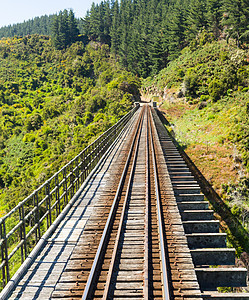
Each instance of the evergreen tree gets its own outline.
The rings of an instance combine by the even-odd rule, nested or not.
[[[50,31],[54,16],[55,15],[51,15],[49,16],[45,15],[40,17],[36,17],[33,19],[16,24],[7,26],[0,28],[0,38],[5,37],[23,36],[28,35],[35,34],[46,35],[50,35],[51,33]]]
[[[212,33],[213,34],[215,39],[219,39],[218,38],[220,35],[222,29],[221,24],[222,16],[222,12],[221,10],[222,4],[220,0],[207,0],[207,23],[208,31]]]
[[[110,30],[111,44],[111,52],[114,53],[116,59],[116,55],[117,55],[120,43],[120,22],[119,5],[118,0],[116,0],[112,2],[112,22]]]
[[[207,22],[208,24],[207,17],[207,5],[206,7],[207,1],[205,0],[191,0],[188,11],[187,18],[187,25],[188,29],[187,38],[190,41],[196,38],[200,32],[206,29],[207,29]]]
[[[77,23],[72,10],[69,11],[65,10],[63,12],[61,11],[58,16],[57,14],[54,18],[54,20],[51,28],[52,38],[53,43],[57,50],[58,49],[64,49],[68,46],[69,46],[74,42],[76,41],[78,37],[79,31],[77,27]]]
[[[178,56],[180,52],[186,45],[186,34],[188,33],[187,28],[187,21],[186,12],[183,8],[182,3],[180,0],[178,0],[173,7],[172,6],[169,10],[168,18],[165,25],[168,42],[169,58],[172,59]]]
[[[145,76],[156,73],[162,68],[166,66],[169,61],[177,57],[185,46],[190,45],[194,47],[197,43],[198,37],[211,36],[206,34],[200,35],[201,32],[210,33],[216,39],[220,38],[227,32],[227,40],[231,37],[236,39],[238,46],[249,41],[249,0],[129,0],[105,0],[97,4],[93,4],[84,19],[79,20],[75,19],[73,12],[65,10],[52,18],[48,16],[41,17],[22,23],[0,29],[0,37],[4,36],[23,35],[35,33],[52,35],[52,41],[56,48],[63,49],[67,47],[77,40],[80,32],[85,44],[90,40],[108,44],[115,57],[129,70],[140,76]]]
[[[56,17],[55,15],[54,20],[52,24],[51,30],[52,34],[52,37],[53,43],[56,49],[61,49],[62,47],[62,46],[59,35],[59,19],[57,15]]]
[[[224,0],[223,9],[223,24],[225,25],[227,34],[227,39],[231,38],[230,37],[234,38],[237,42],[238,47],[240,47],[242,42],[247,41],[248,43],[249,39],[249,0]]]
[[[126,67],[128,67],[127,55],[128,53],[128,46],[131,40],[130,39],[129,27],[132,26],[129,14],[130,14],[129,8],[130,9],[128,1],[124,0],[121,0],[120,7],[120,27],[121,31],[120,36],[120,42],[119,53],[121,61],[122,64]]]
[[[151,72],[152,74],[156,74],[162,69],[166,67],[168,62],[168,52],[166,47],[165,49],[165,46],[163,42],[163,33],[161,30],[160,32],[156,34],[152,43],[150,50],[150,60],[152,63],[150,67],[151,68]]]
[[[103,38],[104,42],[110,46],[111,45],[111,41],[110,32],[112,24],[112,14],[111,5],[109,0],[107,0],[104,5],[104,10],[103,23]]]
[[[72,10],[70,10],[68,15],[68,19],[69,35],[69,44],[71,44],[77,40],[78,39],[79,31],[77,24],[77,21]]]

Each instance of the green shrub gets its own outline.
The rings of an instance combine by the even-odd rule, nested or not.
[[[200,97],[200,101],[203,102],[208,100],[210,96],[208,95],[201,95]]]
[[[186,89],[186,91],[185,95],[188,96],[195,97],[197,93],[198,85],[198,77],[195,71],[191,69],[190,68],[185,76],[184,80],[184,84]]]
[[[42,125],[43,123],[42,118],[40,114],[33,114],[35,115],[31,115],[27,120],[26,123],[26,127],[28,131],[35,130],[39,129]]]
[[[215,101],[216,101],[220,99],[220,98],[223,94],[223,89],[224,91],[223,87],[222,82],[215,78],[209,83],[208,89],[209,93],[209,94],[214,102]]]

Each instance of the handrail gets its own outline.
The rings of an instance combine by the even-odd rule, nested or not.
[[[0,275],[1,289],[8,283],[12,275],[10,265],[15,267],[23,263],[33,248],[39,241],[42,235],[52,224],[83,183],[89,174],[94,168],[103,155],[119,134],[124,127],[132,117],[138,108],[138,106],[136,106],[116,123],[83,150],[75,157],[41,185],[9,212],[0,219],[0,271],[3,271]]]

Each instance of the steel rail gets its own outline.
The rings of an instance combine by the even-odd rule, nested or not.
[[[153,141],[152,128],[153,120],[152,122],[151,109],[150,112],[150,140],[151,148],[152,160],[155,185],[156,204],[157,208],[158,230],[160,242],[159,244],[160,248],[161,268],[162,283],[163,297],[164,300],[169,300],[171,299],[170,295],[170,291],[168,273],[168,265],[166,259],[165,247],[164,236],[163,223],[162,218],[161,203],[159,187],[156,156],[155,153],[155,149]]]
[[[143,288],[144,294],[144,300],[147,300],[151,298],[150,296],[150,292],[151,290],[149,284],[150,286],[149,269],[149,218],[150,192],[151,187],[150,184],[150,172],[149,167],[150,169],[149,154],[149,133],[148,129],[149,123],[149,113],[148,106],[146,106],[146,159],[147,163],[146,168],[146,179],[145,183],[146,185],[145,206],[145,229],[144,250],[144,270],[143,274],[144,278],[144,284]]]
[[[124,227],[124,221],[125,215],[127,208],[128,203],[130,194],[132,181],[134,176],[137,158],[142,129],[142,125],[144,120],[144,112],[138,129],[139,130],[138,137],[136,140],[133,160],[127,186],[126,189],[125,197],[121,214],[117,233],[114,247],[110,264],[105,285],[105,287],[103,295],[102,300],[110,299],[111,298],[110,293],[111,283],[113,275],[114,268],[117,256],[118,249],[120,242],[121,235]]]
[[[118,199],[119,199],[128,169],[132,155],[133,150],[140,125],[142,118],[144,109],[143,107],[136,125],[135,134],[134,138],[132,142],[128,156],[124,167],[118,187],[111,208],[100,242],[96,253],[86,285],[84,291],[82,298],[84,300],[88,300],[92,298],[93,291],[96,278],[98,274],[98,271],[102,261],[103,256],[105,251],[104,251],[107,245],[108,239],[114,219],[118,203]]]

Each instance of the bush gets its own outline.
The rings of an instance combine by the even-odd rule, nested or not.
[[[210,96],[208,95],[201,95],[200,97],[200,101],[203,102],[207,101],[208,100]]]
[[[26,127],[28,131],[35,130],[39,129],[42,125],[43,123],[42,118],[40,114],[35,114],[31,116],[30,116],[27,121],[26,123]]]
[[[218,79],[214,78],[209,84],[208,88],[209,94],[211,97],[213,101],[215,101],[219,100],[223,93],[223,86],[222,84]]]
[[[198,77],[196,73],[191,69],[190,68],[185,76],[184,80],[184,84],[186,89],[185,95],[187,96],[196,97],[196,95],[198,87]]]

